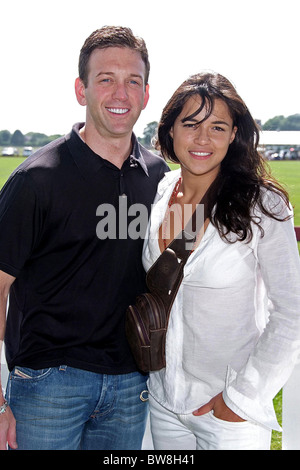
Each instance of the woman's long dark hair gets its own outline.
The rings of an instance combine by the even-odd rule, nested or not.
[[[254,208],[258,207],[263,214],[280,221],[285,220],[280,217],[275,207],[271,207],[264,201],[263,188],[278,194],[289,208],[288,195],[284,188],[272,177],[269,166],[258,151],[259,135],[259,130],[247,107],[230,82],[220,74],[211,73],[195,74],[184,82],[175,92],[163,110],[158,129],[156,149],[160,150],[165,159],[177,163],[181,163],[174,152],[173,143],[170,131],[186,102],[191,96],[199,95],[202,99],[201,107],[187,119],[195,117],[205,106],[206,114],[204,120],[208,118],[212,111],[215,99],[222,99],[227,105],[237,131],[234,141],[230,145],[227,153],[221,164],[221,170],[213,186],[217,189],[216,197],[210,207],[211,221],[218,230],[221,236],[230,241],[230,232],[236,234],[239,241],[250,240],[253,236],[251,222],[255,223],[263,231],[260,225],[261,220],[254,216]]]

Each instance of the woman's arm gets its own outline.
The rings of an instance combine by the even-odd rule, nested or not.
[[[272,400],[288,379],[295,365],[299,361],[300,343],[300,261],[292,218],[282,223],[268,217],[264,221],[264,236],[259,239],[256,256],[258,261],[260,273],[264,283],[269,301],[269,317],[268,322],[246,364],[240,371],[236,372],[229,367],[223,398],[227,406],[244,419],[251,419],[273,429],[280,429],[273,409]]]

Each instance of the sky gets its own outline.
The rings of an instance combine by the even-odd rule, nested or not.
[[[204,70],[211,70],[225,75],[234,85],[255,118],[263,122],[277,115],[288,115],[300,113],[300,65],[299,0],[131,0],[51,0],[51,2],[38,0],[1,0],[0,40],[0,88],[1,92],[0,109],[0,130],[8,129],[12,134],[17,128],[24,134],[31,131],[44,133],[48,135],[68,133],[74,123],[85,119],[85,109],[77,103],[74,90],[74,81],[78,74],[78,56],[83,43],[90,33],[105,25],[129,26],[135,34],[144,38],[147,45],[151,65],[150,78],[150,99],[134,130],[139,137],[149,122],[159,121],[162,109],[177,87],[189,76]]]

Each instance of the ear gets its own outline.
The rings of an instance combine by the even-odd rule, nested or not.
[[[169,132],[169,134],[173,140],[173,126],[172,126]]]
[[[85,106],[86,104],[85,91],[85,87],[82,80],[78,77],[75,81],[75,92],[78,103],[82,106]]]
[[[145,88],[145,92],[144,97],[143,108],[141,109],[145,109],[149,100],[149,84],[147,84]]]
[[[237,130],[238,130],[237,126],[234,126],[232,132],[230,140],[230,144],[234,141],[236,134]]]

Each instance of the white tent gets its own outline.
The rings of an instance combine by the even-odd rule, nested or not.
[[[262,146],[288,146],[293,147],[300,146],[300,131],[260,131],[260,139],[259,144]]]

